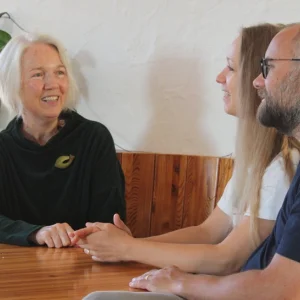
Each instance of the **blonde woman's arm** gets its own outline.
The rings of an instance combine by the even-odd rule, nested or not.
[[[166,243],[189,244],[216,244],[224,240],[225,238],[232,229],[232,220],[230,216],[225,213],[218,207],[216,207],[209,217],[201,224],[197,226],[192,226],[174,231],[168,233],[147,238],[142,239],[148,241]]]
[[[163,243],[140,239],[136,239],[130,236],[125,232],[110,224],[97,223],[92,227],[96,230],[78,243],[81,248],[86,249],[86,253],[92,256],[93,260],[110,262],[121,261],[136,261],[162,268],[167,266],[174,265],[186,272],[196,273],[217,274],[229,274],[239,270],[246,261],[255,248],[250,237],[249,226],[249,217],[244,217],[242,221],[228,236],[224,241],[216,245],[194,244],[185,244]],[[260,220],[258,225],[261,241],[269,235],[274,225],[274,221]]]
[[[250,234],[250,218],[247,213],[240,224],[234,228],[228,236],[221,242],[216,245],[183,245],[175,244],[171,245],[165,244],[152,243],[144,244],[145,241],[135,240],[134,243],[128,245],[127,257],[124,259],[135,260],[153,265],[159,267],[163,267],[171,265],[177,266],[186,272],[214,274],[229,274],[239,270],[256,248],[252,241],[252,237]],[[258,226],[259,236],[261,242],[270,234],[274,226],[276,218],[284,199],[289,186],[282,158],[280,156],[274,160],[266,170],[263,178],[261,190],[261,200],[259,213]],[[227,212],[228,204],[230,199],[222,197],[220,207]],[[139,249],[143,249],[144,253],[138,253]],[[234,195],[225,191],[227,195]]]
[[[191,244],[216,244],[222,242],[229,233],[233,228],[231,213],[232,202],[233,195],[232,180],[230,180],[227,185],[217,207],[213,211],[211,215],[201,224],[197,226],[192,226],[174,231],[165,234],[144,238],[142,239],[148,241],[166,243]],[[97,231],[97,227],[93,229],[92,226],[97,223],[88,223],[86,228],[84,228],[78,231],[72,236],[73,244],[77,243],[79,239],[85,237],[92,232]],[[114,215],[114,225],[128,234],[132,236],[132,234],[130,230],[119,217],[118,215]]]
[[[232,201],[234,197],[233,181],[234,180],[230,179],[226,186],[223,194],[216,207],[208,218],[201,224],[197,226],[193,226],[178,230],[168,233],[161,235],[145,238],[150,241],[169,243],[201,244],[215,244],[219,243],[225,239],[225,238],[233,228],[232,211]]]

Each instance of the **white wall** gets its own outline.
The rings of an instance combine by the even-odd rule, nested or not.
[[[300,1],[294,0],[151,0],[0,0],[1,11],[8,11],[27,31],[38,31],[52,34],[64,43],[73,59],[82,97],[79,110],[84,116],[104,123],[110,130],[117,144],[128,150],[168,153],[180,153],[224,156],[231,153],[234,147],[235,127],[235,118],[226,115],[223,111],[222,93],[215,81],[216,74],[225,66],[226,50],[241,26],[267,21],[272,22],[293,22],[300,21]],[[14,35],[21,31],[7,19],[0,19],[0,27]],[[0,128],[4,127],[10,117],[2,110],[0,117]]]

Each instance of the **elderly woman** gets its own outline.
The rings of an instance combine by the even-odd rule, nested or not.
[[[84,227],[86,222],[100,221],[112,222],[114,213],[120,213],[123,219],[125,215],[124,186],[124,177],[117,158],[112,137],[105,126],[97,122],[85,119],[74,111],[77,98],[77,88],[68,58],[63,47],[56,40],[49,36],[27,34],[13,38],[0,54],[0,97],[3,104],[16,116],[0,134],[0,243],[23,245],[45,245],[58,248],[71,245],[69,236],[74,230]]]

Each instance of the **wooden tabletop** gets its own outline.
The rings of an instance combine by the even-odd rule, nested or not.
[[[127,263],[107,264],[95,262],[79,248],[70,248],[54,249],[43,247],[22,247],[0,244],[0,299],[20,300],[45,299],[79,299],[91,292],[98,290],[130,290],[128,284],[131,279],[148,271],[152,268],[145,265],[134,263]]]

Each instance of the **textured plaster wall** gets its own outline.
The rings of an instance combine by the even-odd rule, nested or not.
[[[226,115],[223,111],[222,93],[215,81],[216,74],[224,67],[227,47],[236,36],[240,26],[266,21],[273,22],[293,22],[300,21],[300,1],[296,0],[209,0],[39,0],[0,0],[1,10],[9,12],[27,31],[38,31],[52,34],[62,41],[71,55],[82,95],[78,111],[87,117],[104,123],[110,130],[117,145],[132,151],[152,151],[164,153],[178,153],[226,156],[233,151],[235,134],[235,118]],[[21,32],[13,23],[6,19],[0,19],[0,27],[15,35]],[[1,109],[0,120],[0,127],[4,128],[10,117],[7,112]]]

